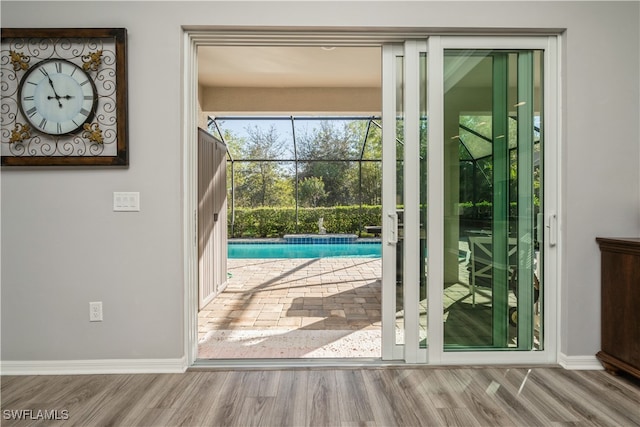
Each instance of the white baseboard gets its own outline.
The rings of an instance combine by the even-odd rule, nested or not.
[[[558,364],[565,369],[570,370],[604,370],[603,366],[598,359],[594,356],[568,356],[562,353],[559,353],[558,358]]]
[[[132,374],[155,373],[184,373],[188,367],[185,357],[177,359],[120,359],[86,360],[33,361],[0,361],[0,375],[70,375],[93,374]],[[558,357],[558,364],[568,370],[604,370],[603,366],[595,356],[570,356],[560,353]]]
[[[114,359],[92,360],[65,360],[43,361],[0,361],[0,375],[68,375],[91,374],[122,374],[155,373],[184,373],[187,368],[186,357],[176,359]]]

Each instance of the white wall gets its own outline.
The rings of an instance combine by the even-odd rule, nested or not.
[[[639,52],[639,6],[637,2],[417,2],[211,2],[1,2],[1,27],[124,27],[128,28],[130,167],[125,170],[93,169],[2,169],[2,216],[1,331],[3,360],[30,360],[172,358],[183,357],[183,288],[181,194],[181,26],[306,26],[462,28],[566,28],[563,66],[564,98],[563,118],[564,134],[562,187],[564,212],[562,236],[564,242],[561,352],[569,356],[593,355],[599,348],[599,254],[595,236],[636,236],[640,235]],[[141,191],[141,213],[112,213],[111,205],[112,191]],[[104,301],[104,323],[88,323],[88,301]]]

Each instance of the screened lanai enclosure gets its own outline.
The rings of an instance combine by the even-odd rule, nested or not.
[[[209,117],[208,130],[227,145],[227,155],[229,216],[228,227],[230,237],[281,237],[286,234],[318,233],[321,226],[328,233],[355,234],[360,237],[379,234],[381,227],[381,122],[379,117],[304,117],[289,116],[285,117]]]
[[[381,137],[382,122],[380,116],[354,117],[301,116],[261,117],[220,116],[208,118],[208,127],[210,132],[227,145],[228,237],[281,237],[286,234],[318,233],[318,220],[323,219],[323,226],[328,233],[356,234],[360,237],[376,236],[381,233],[382,142]],[[491,117],[480,114],[464,114],[459,117],[458,147],[459,163],[459,196],[457,200],[461,234],[490,228],[492,209],[492,179],[493,165]],[[510,163],[515,177],[517,142],[517,117],[511,116],[508,120]],[[534,168],[539,176],[540,122],[534,124]],[[398,171],[402,170],[402,120],[398,120],[398,135],[396,139]],[[426,174],[426,118],[421,123],[422,144],[420,157],[425,166],[421,170]],[[397,209],[402,210],[402,194],[397,194]],[[402,174],[398,172],[399,188]],[[419,200],[427,200],[423,193]],[[510,193],[516,197],[515,189]]]

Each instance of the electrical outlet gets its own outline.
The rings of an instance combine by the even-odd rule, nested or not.
[[[90,302],[90,322],[99,322],[103,321],[103,311],[102,302]]]

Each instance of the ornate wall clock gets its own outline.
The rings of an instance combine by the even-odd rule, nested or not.
[[[0,142],[2,165],[15,166],[37,165],[41,166],[70,165],[128,166],[126,51],[126,28],[113,29],[1,29],[0,65],[1,69]]]

